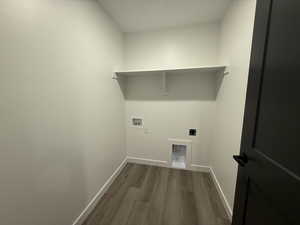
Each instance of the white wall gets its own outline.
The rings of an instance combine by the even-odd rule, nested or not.
[[[169,148],[168,143],[168,138],[191,139],[193,143],[192,163],[202,165],[208,165],[208,151],[212,129],[215,109],[216,85],[214,75],[208,74],[178,74],[174,75],[168,75],[167,80],[168,95],[164,97],[161,87],[161,75],[129,77],[127,81],[126,102],[127,151],[129,156],[163,161],[167,161]],[[125,35],[125,64],[127,69],[146,69],[175,67],[188,67],[211,64],[215,64],[218,62],[219,40],[219,24],[206,24],[203,25],[149,32],[135,33],[130,33]],[[132,116],[140,116],[144,118],[145,124],[145,129],[132,128],[130,124],[130,120]],[[188,136],[188,128],[198,128],[198,135],[195,137]]]
[[[217,97],[216,121],[212,143],[210,151],[210,162],[218,180],[231,208],[233,207],[234,196],[237,170],[237,165],[232,158],[232,155],[239,154],[244,110],[250,58],[256,1],[254,0],[234,0],[231,5],[222,23],[220,58],[221,62],[229,65],[229,75],[224,77],[223,81],[221,81]]]
[[[210,23],[197,26],[190,26],[179,28],[166,29],[149,32],[125,33],[125,65],[127,69],[146,69],[184,67],[190,67],[211,64],[216,64],[219,56],[219,36],[220,27],[218,23]]]
[[[124,100],[118,84],[111,79],[112,71],[122,64],[122,35],[95,1],[79,0],[66,1],[16,0],[1,0],[0,5],[0,121],[0,178],[1,182],[0,201],[0,212],[1,224],[12,225],[70,225],[113,172],[125,157]]]

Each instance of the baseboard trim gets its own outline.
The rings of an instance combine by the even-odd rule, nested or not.
[[[73,223],[72,225],[82,225],[89,215],[93,210],[100,200],[104,194],[108,189],[115,179],[120,173],[127,163],[127,159],[126,157],[123,161],[110,177],[108,179],[89,203],[82,212],[76,219]]]
[[[191,164],[190,168],[191,168],[192,171],[196,171],[201,172],[210,173],[210,168],[209,166],[205,166],[196,164]]]
[[[228,217],[230,220],[231,222],[232,220],[232,209],[225,195],[217,178],[212,167],[210,167],[210,173],[216,188],[219,195],[221,199],[223,204]]]
[[[127,162],[132,163],[142,164],[146,165],[159,166],[164,167],[168,167],[168,162],[166,161],[156,160],[143,158],[133,157],[127,157]]]
[[[131,156],[127,157],[127,162],[130,163],[134,163],[139,164],[156,166],[165,167],[171,168],[168,161],[156,160],[144,158],[134,157],[129,157]],[[186,170],[190,170],[194,171],[210,173],[210,168],[209,166],[205,166],[196,164],[191,164],[191,166]]]

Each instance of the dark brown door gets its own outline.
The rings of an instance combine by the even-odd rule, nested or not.
[[[248,85],[241,150],[240,156],[234,156],[239,163],[238,177],[233,218],[233,225],[300,225],[300,219],[300,0],[257,0],[257,6]]]

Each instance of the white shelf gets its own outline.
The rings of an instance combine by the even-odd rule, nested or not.
[[[114,74],[112,78],[117,80],[122,77],[126,77],[135,75],[140,76],[147,75],[160,74],[162,77],[162,85],[163,95],[168,95],[167,80],[167,75],[172,74],[180,74],[193,72],[194,73],[200,73],[198,74],[205,73],[210,73],[215,74],[219,73],[225,75],[229,73],[225,70],[228,68],[224,65],[210,65],[208,66],[193,67],[187,68],[179,68],[161,69],[141,70],[116,71]]]
[[[205,66],[186,68],[178,68],[164,69],[160,69],[142,70],[135,70],[121,71],[117,71],[114,73],[118,76],[122,76],[139,75],[144,75],[156,73],[165,73],[186,72],[219,72],[224,71],[225,73],[226,66],[224,65],[212,65],[210,66]]]

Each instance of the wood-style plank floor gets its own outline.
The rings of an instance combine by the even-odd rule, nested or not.
[[[126,166],[111,186],[83,225],[228,225],[230,224],[216,189],[209,174],[189,171],[149,166],[134,164],[127,164]]]

